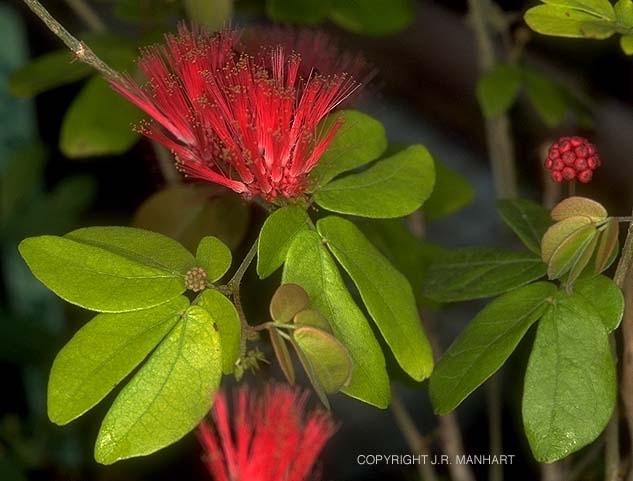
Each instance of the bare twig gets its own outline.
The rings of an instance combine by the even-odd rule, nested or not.
[[[85,0],[65,0],[69,6],[82,20],[90,29],[96,32],[102,32],[106,31],[106,26],[101,19],[92,8]]]
[[[512,139],[510,122],[506,113],[495,117],[485,119],[485,126],[488,150],[493,173],[497,198],[515,198],[518,194],[514,156],[514,147]],[[488,71],[496,65],[496,57],[491,34],[487,20],[490,7],[489,0],[469,0],[469,12],[475,35],[479,68],[482,73]]]
[[[429,456],[429,448],[427,439],[421,435],[406,408],[404,404],[396,393],[392,393],[391,403],[390,406],[397,424],[407,443],[412,453],[418,455]],[[438,477],[431,463],[426,462],[427,457],[423,462],[416,463],[418,473],[423,481],[438,481]]]
[[[439,427],[438,427],[440,442],[442,447],[442,451],[453,460],[459,455],[464,455],[464,450],[462,436],[455,413],[451,413],[444,416],[439,416],[438,421]],[[421,317],[423,323],[432,348],[434,360],[441,356],[441,349],[435,331],[435,327],[430,313],[426,312]],[[452,462],[449,466],[450,478],[453,481],[475,481],[474,475],[469,465],[465,464],[460,464]],[[409,229],[416,238],[423,239],[425,232],[425,223],[422,210],[418,210],[409,216],[408,221]]]
[[[107,80],[113,81],[122,80],[121,75],[101,59],[83,42],[77,39],[64,28],[46,9],[38,0],[23,0],[26,5],[42,20],[45,24],[74,54],[78,60],[91,66],[101,73]]]

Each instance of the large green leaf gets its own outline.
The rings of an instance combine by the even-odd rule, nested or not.
[[[453,410],[473,391],[500,368],[514,350],[531,325],[543,315],[556,291],[556,287],[552,283],[538,282],[503,295],[484,308],[453,343],[437,364],[430,380],[430,395],[436,413],[443,415]]]
[[[519,94],[522,82],[522,74],[521,70],[517,65],[509,64],[498,64],[494,68],[482,75],[477,84],[477,98],[483,112],[486,117],[494,117],[505,113],[515,102]]]
[[[368,310],[401,367],[413,378],[420,381],[428,377],[433,369],[433,359],[430,345],[422,328],[415,299],[410,284],[368,240],[354,224],[342,218],[331,216],[318,221],[317,228],[327,246],[353,280]]]
[[[222,353],[222,370],[224,374],[230,374],[234,372],[236,362],[240,356],[241,344],[241,323],[239,315],[233,303],[218,291],[211,289],[207,289],[196,299],[195,303],[207,311],[211,320],[215,325],[219,333]]]
[[[598,14],[592,8],[583,8],[573,4],[583,3],[571,1],[565,2],[559,1],[537,6],[530,9],[525,13],[524,20],[532,30],[541,34],[566,37],[605,39],[612,35],[616,30],[615,15],[608,1],[604,0],[611,8],[611,13]]]
[[[298,233],[290,248],[284,268],[283,282],[298,284],[306,290],[312,302],[313,307],[321,313],[329,322],[334,335],[347,349],[352,359],[353,365],[352,379],[349,385],[343,389],[343,393],[384,409],[388,406],[390,397],[389,379],[386,370],[384,356],[367,320],[350,295],[333,260],[316,232],[312,231]]]
[[[260,233],[258,241],[257,272],[260,278],[265,278],[269,276],[283,264],[288,250],[293,239],[298,233],[309,228],[309,224],[310,220],[305,210],[297,206],[288,206],[277,210],[270,215],[265,221]]]
[[[452,170],[443,163],[436,160],[435,167],[436,181],[432,193],[424,205],[425,220],[431,221],[448,216],[460,210],[469,204],[473,200],[475,193],[473,188],[466,178],[456,171]]]
[[[607,333],[600,316],[588,301],[580,296],[568,296],[561,293],[540,322],[526,373],[522,408],[525,431],[535,458],[541,462],[551,462],[561,459],[594,441],[601,433],[610,419],[615,403],[616,393],[615,370]]]
[[[322,22],[326,18],[331,6],[329,0],[305,0],[298,2],[295,0],[266,0],[266,14],[273,20],[277,22],[304,24],[316,24]]]
[[[93,77],[74,100],[65,115],[62,125],[60,136],[60,149],[67,156],[71,158],[78,158],[103,155],[115,155],[122,154],[134,145],[139,138],[139,134],[133,130],[133,124],[143,119],[143,114],[138,108],[115,93],[107,82],[99,77]]]
[[[122,312],[154,307],[178,296],[185,291],[184,275],[195,263],[193,256],[176,242],[159,234],[132,228],[118,227],[97,227],[76,230],[63,237],[47,236],[27,238],[20,243],[19,250],[34,275],[51,290],[67,301],[92,310],[107,312]]]
[[[356,33],[368,35],[384,35],[396,33],[408,26],[413,21],[415,12],[413,0],[333,0],[333,5],[330,15],[331,20],[341,27]]]
[[[497,201],[497,209],[502,219],[515,233],[529,250],[540,255],[541,250],[540,246],[543,235],[553,222],[547,209],[536,203],[525,199],[505,199]]]
[[[607,331],[610,332],[616,329],[619,325],[622,319],[624,310],[624,297],[622,291],[613,280],[605,276],[600,275],[593,277],[581,278],[573,286],[574,291],[577,295],[581,296],[592,305],[600,316]]]
[[[323,208],[335,212],[374,218],[389,218],[406,216],[419,208],[430,195],[435,181],[434,162],[428,150],[420,145],[414,145],[390,157],[379,161],[365,171],[357,174],[351,174],[326,185],[315,194],[315,201]]]
[[[422,296],[423,287],[427,274],[428,269],[432,263],[445,254],[446,250],[425,240],[416,238],[409,230],[404,219],[386,219],[384,220],[372,220],[359,223],[360,228],[373,245],[377,247],[398,270],[407,277],[419,302],[423,304],[428,304],[434,302]]]
[[[66,424],[85,413],[100,401],[144,359],[173,327],[190,304],[186,298],[180,297],[154,308],[125,313],[109,314],[99,314],[77,332],[58,354],[52,366],[48,387],[48,415],[51,421],[61,425]]]
[[[183,318],[159,346],[149,359],[118,395],[102,423],[95,447],[95,459],[102,464],[111,464],[121,459],[150,454],[177,441],[194,428],[204,417],[211,407],[214,394],[220,383],[222,368],[220,338],[207,311],[199,306],[193,306],[188,309]]]
[[[455,302],[490,297],[506,292],[526,284],[543,276],[547,270],[541,259],[530,253],[488,248],[466,248],[448,252],[429,268],[423,294],[434,300],[441,302]]]
[[[315,190],[324,185],[338,175],[366,164],[380,157],[387,148],[387,140],[384,127],[380,122],[364,113],[352,110],[345,110],[328,115],[319,127],[319,131],[324,131],[335,122],[342,122],[333,139],[315,167],[310,174],[312,189]]]
[[[203,237],[211,235],[220,239],[232,249],[237,248],[243,239],[249,226],[250,212],[249,206],[236,195],[223,193],[214,186],[207,184],[177,184],[160,191],[153,195],[142,204],[135,214],[133,225],[142,228],[162,233],[179,241],[190,250],[194,251]]]

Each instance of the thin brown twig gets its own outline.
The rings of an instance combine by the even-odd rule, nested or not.
[[[622,323],[623,347],[620,392],[624,418],[625,418],[630,440],[633,440],[633,277],[632,273],[633,251],[633,223],[630,223],[625,242],[614,279],[617,285],[623,290],[625,299],[625,306]],[[609,462],[609,480],[618,478],[620,469],[619,462],[616,468],[614,459]],[[633,481],[633,470],[629,465],[626,477],[627,481]],[[633,443],[631,443],[630,457],[633,457]],[[612,428],[611,433],[612,437],[616,431]],[[617,419],[611,421],[617,424]]]
[[[108,81],[122,81],[121,75],[100,58],[83,42],[79,40],[67,31],[48,11],[38,0],[22,0],[44,23],[71,51],[79,61],[91,66],[101,73]]]
[[[401,399],[396,393],[392,393],[391,402],[390,406],[397,424],[407,443],[413,455],[420,455],[424,456],[422,462],[416,463],[418,473],[421,479],[425,481],[438,481],[438,477],[433,467],[433,465],[427,462],[429,454],[429,448],[427,439],[420,434],[414,422]]]

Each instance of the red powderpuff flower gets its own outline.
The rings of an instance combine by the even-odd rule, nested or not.
[[[587,183],[592,179],[593,171],[601,165],[601,161],[594,144],[590,143],[587,139],[577,136],[570,137],[562,137],[550,147],[548,156],[545,162],[545,166],[550,172],[553,180],[559,183],[564,180],[571,181],[576,179],[583,183]]]
[[[271,201],[280,196],[287,198],[300,196],[306,190],[308,173],[315,167],[340,125],[335,123],[327,129],[317,130],[318,123],[351,94],[359,85],[345,72],[325,76],[314,72],[306,78],[299,76],[302,61],[299,55],[287,52],[281,47],[271,48],[265,54],[254,56],[237,51],[237,34],[233,32],[214,34],[181,26],[177,35],[167,35],[165,44],[145,49],[138,65],[148,82],[141,87],[130,78],[113,82],[114,89],[146,112],[154,121],[140,125],[140,131],[148,137],[164,145],[174,153],[178,167],[186,176],[220,184],[248,197],[259,195]]]
[[[215,481],[305,481],[311,476],[318,456],[325,444],[335,432],[335,426],[329,414],[320,410],[306,411],[307,394],[282,384],[267,385],[262,398],[255,397],[247,388],[240,389],[234,399],[233,414],[230,413],[225,395],[220,392],[216,397],[212,414],[214,424],[204,423],[199,426],[198,436],[206,452],[206,464]]]
[[[340,46],[336,39],[324,31],[312,28],[297,28],[289,26],[271,26],[261,27],[257,26],[245,30],[242,35],[240,44],[243,51],[252,54],[260,54],[273,47],[281,46],[286,51],[297,53],[302,58],[299,74],[306,79],[314,70],[323,75],[335,75],[340,72],[345,72],[366,86],[375,76],[377,72],[361,53],[348,51]]]

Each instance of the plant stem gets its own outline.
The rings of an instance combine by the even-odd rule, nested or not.
[[[413,455],[422,455],[428,457],[429,453],[428,441],[421,435],[402,401],[397,394],[392,392],[391,402],[390,406],[397,424],[405,439]],[[419,476],[424,481],[438,481],[438,477],[431,463],[421,462],[416,464]]]
[[[78,60],[91,66],[101,73],[107,80],[111,81],[122,80],[121,75],[102,60],[84,43],[76,38],[65,29],[46,9],[38,0],[22,0],[44,23],[74,54]]]
[[[258,238],[256,238],[245,257],[232,277],[228,282],[226,286],[234,302],[235,306],[240,318],[242,330],[241,337],[241,358],[246,354],[246,344],[249,332],[251,331],[251,327],[247,319],[242,306],[240,290],[243,277],[257,254]]]
[[[511,127],[509,118],[505,113],[496,117],[485,119],[485,127],[488,151],[498,198],[515,198],[518,194],[514,156],[514,146],[510,133]],[[468,0],[469,12],[476,40],[479,69],[482,74],[492,69],[496,63],[496,57],[493,42],[486,19],[489,18],[488,12],[490,8],[489,0]]]
[[[510,119],[506,113],[495,117],[485,119],[485,127],[488,153],[489,153],[495,187],[496,197],[500,199],[507,198],[517,198],[518,192],[514,155],[514,146],[512,141]],[[468,0],[470,18],[474,32],[477,49],[477,54],[479,69],[482,74],[494,68],[497,62],[492,35],[488,21],[491,8],[490,0]],[[499,381],[494,379],[500,375],[496,374],[487,384],[488,394],[488,409],[490,433],[490,450],[493,455],[501,454],[502,448],[502,405],[500,397]],[[503,467],[499,464],[491,464],[489,471],[489,481],[503,481]]]
[[[633,277],[631,273],[631,267],[633,259],[633,223],[630,222],[625,242],[614,279],[617,285],[624,291],[625,305],[622,324],[623,347],[622,362],[622,376],[620,390],[624,417],[625,417],[630,440],[633,440]],[[609,473],[612,477],[607,479],[617,479],[619,468],[615,468],[615,459],[610,459],[608,465]],[[616,429],[612,427],[611,436],[607,437],[607,446],[618,441],[614,436]],[[629,466],[626,480],[633,481],[633,470]],[[611,447],[611,456],[615,458],[614,447]],[[631,443],[630,452],[633,458],[633,443]],[[611,420],[617,426],[617,418]]]
[[[106,26],[101,19],[87,2],[83,0],[64,0],[69,6],[82,20],[90,29],[96,32],[106,32]]]
[[[442,416],[438,416],[438,430],[442,451],[453,460],[459,455],[464,455],[463,439],[455,412]],[[437,337],[433,320],[429,312],[420,315],[420,316],[431,345],[435,362],[441,354],[441,349]],[[475,477],[469,465],[463,464],[449,463],[450,480],[455,481],[475,481]],[[412,234],[419,239],[423,239],[426,228],[422,210],[418,210],[409,216],[408,223],[409,228]]]
[[[151,144],[157,158],[160,171],[165,181],[169,185],[179,184],[182,178],[176,167],[169,151],[156,141],[151,141]]]

